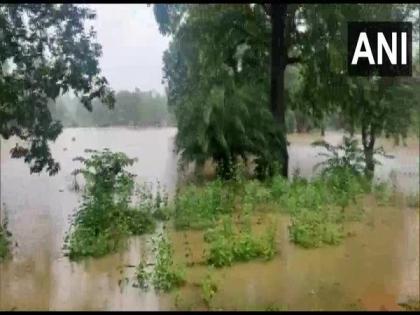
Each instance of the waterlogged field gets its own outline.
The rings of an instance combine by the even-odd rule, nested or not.
[[[7,212],[9,230],[12,234],[12,257],[0,263],[0,310],[160,310],[171,309],[194,310],[220,309],[239,310],[361,310],[401,310],[400,302],[419,301],[419,226],[418,184],[419,172],[418,139],[408,139],[407,146],[393,147],[392,141],[380,139],[394,159],[382,159],[383,164],[377,167],[377,179],[388,180],[397,194],[379,188],[369,193],[357,193],[358,183],[352,185],[356,202],[351,201],[352,194],[339,195],[321,184],[298,183],[294,186],[280,181],[263,185],[256,182],[247,182],[232,188],[213,181],[205,187],[181,185],[178,197],[174,197],[178,178],[177,159],[172,147],[176,129],[76,128],[65,130],[51,148],[61,165],[61,172],[52,178],[44,174],[31,176],[23,161],[9,159],[8,152],[14,141],[2,141],[1,156],[1,191],[2,213]],[[64,255],[63,244],[73,215],[81,200],[81,193],[74,190],[74,176],[70,173],[81,165],[71,159],[84,154],[85,149],[102,149],[106,147],[139,159],[128,170],[136,175],[135,182],[161,182],[176,205],[171,221],[157,220],[155,233],[130,237],[126,245],[114,252],[99,257],[73,261]],[[319,135],[289,135],[290,173],[297,169],[303,178],[313,178],[313,166],[321,160],[317,155],[319,149],[309,146]],[[326,140],[335,144],[341,140],[341,134],[327,132]],[[163,241],[160,235],[168,235]]]

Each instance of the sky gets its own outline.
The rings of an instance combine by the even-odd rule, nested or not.
[[[97,32],[97,40],[102,46],[102,56],[100,59],[100,66],[103,74],[108,80],[111,87],[115,90],[125,89],[128,90],[133,90],[137,87],[141,90],[156,90],[157,92],[164,93],[164,87],[161,82],[162,78],[162,68],[163,64],[162,59],[163,52],[167,49],[169,42],[169,38],[162,35],[159,32],[158,26],[155,20],[152,7],[145,4],[89,4],[88,7],[95,10],[97,14],[96,19],[92,24]]]

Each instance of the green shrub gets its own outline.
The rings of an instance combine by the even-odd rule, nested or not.
[[[232,212],[234,204],[234,195],[230,186],[226,185],[225,186],[221,180],[216,180],[206,184],[202,187],[197,187],[193,185],[189,185],[180,192],[177,195],[175,199],[175,227],[178,229],[186,229],[190,228],[197,229],[202,229],[210,226],[223,214]]]
[[[406,202],[408,207],[413,208],[419,209],[420,207],[420,196],[418,192],[417,193],[408,195],[406,198]]]
[[[154,240],[156,245],[154,249],[156,256],[156,261],[151,279],[154,288],[159,291],[161,290],[166,292],[170,291],[175,288],[182,286],[185,282],[185,270],[180,266],[174,264],[173,257],[173,249],[171,244],[169,240],[165,236],[161,236],[158,241]]]
[[[336,245],[340,243],[344,237],[343,226],[338,221],[337,216],[327,210],[325,211],[317,211],[304,209],[292,217],[292,223],[289,227],[290,235],[293,242],[303,247],[308,248],[320,247],[325,244],[330,245]]]
[[[272,199],[271,196],[271,192],[269,188],[264,185],[264,184],[257,180],[252,180],[244,182],[242,195],[240,197],[242,198],[241,202],[243,208],[248,207],[249,211],[253,211],[259,206],[270,203]]]
[[[180,266],[174,264],[173,257],[173,249],[171,244],[165,235],[160,235],[157,239],[153,239],[153,251],[156,255],[156,259],[153,270],[148,271],[144,262],[140,262],[136,269],[136,277],[138,285],[143,289],[148,289],[151,284],[155,290],[160,291],[168,292],[185,284],[185,270]]]
[[[106,149],[102,151],[86,150],[87,153],[92,153],[91,157],[87,159],[80,157],[74,159],[83,162],[85,168],[76,170],[73,174],[83,174],[86,184],[81,205],[74,217],[69,233],[65,240],[65,248],[70,259],[75,260],[86,256],[99,257],[115,251],[123,245],[127,236],[141,234],[154,231],[154,224],[150,212],[143,209],[134,209],[130,208],[131,197],[134,185],[133,175],[124,169],[134,163],[135,159],[130,159],[123,153],[114,153]]]
[[[269,227],[264,235],[259,237],[252,233],[251,227],[249,224],[242,229],[235,229],[230,218],[225,218],[222,223],[214,228],[208,230],[204,235],[205,242],[209,243],[208,251],[206,254],[206,260],[208,264],[217,267],[229,266],[234,262],[244,262],[259,258],[269,259],[273,258],[277,251],[275,240],[275,224]]]
[[[323,168],[322,173],[334,172],[336,170],[342,170],[344,169],[349,170],[355,175],[362,175],[364,170],[364,162],[365,164],[364,154],[363,150],[358,146],[358,140],[354,138],[346,136],[343,136],[343,140],[341,144],[335,146],[323,140],[316,141],[312,143],[312,146],[317,147],[321,147],[327,150],[327,153],[323,152],[317,154],[320,156],[327,157],[327,159],[319,163],[315,167],[315,169],[321,166],[325,167]],[[376,164],[378,162],[375,160]]]
[[[211,303],[215,295],[218,291],[218,285],[214,278],[211,270],[209,269],[208,273],[206,275],[203,279],[200,284],[201,290],[201,295],[204,302],[209,309],[211,305]]]
[[[7,258],[10,254],[10,239],[11,233],[8,231],[7,226],[8,222],[7,221],[7,217],[2,222],[0,216],[0,262]]]
[[[378,182],[373,185],[373,193],[375,197],[379,204],[380,205],[385,205],[389,203],[392,195],[392,192],[389,186],[386,182]]]
[[[127,228],[130,235],[139,235],[151,233],[155,230],[156,223],[155,225],[154,217],[148,212],[142,211],[135,208],[129,208],[121,211],[121,217],[122,225],[122,229]]]
[[[169,197],[167,192],[165,188],[161,186],[160,182],[158,180],[156,187],[156,191],[154,195],[153,191],[153,187],[150,183],[146,183],[139,185],[136,191],[136,194],[138,198],[138,203],[137,207],[143,212],[150,213],[153,218],[160,221],[164,221],[169,220],[171,214],[168,202]]]
[[[136,268],[136,279],[139,286],[141,288],[145,290],[146,290],[149,288],[149,284],[151,276],[151,273],[147,271],[146,266],[143,262],[140,262],[138,266]]]
[[[363,211],[360,207],[348,208],[351,204],[356,205],[358,196],[367,191],[368,185],[363,176],[344,166],[329,169],[311,181],[301,180],[295,178],[292,182],[288,182],[280,178],[273,178],[271,186],[271,193],[274,200],[279,204],[283,211],[290,213],[292,217],[292,223],[289,229],[291,240],[295,243],[306,248],[317,247],[327,244],[334,245],[341,243],[343,239],[343,227],[342,225],[344,220],[359,220]]]

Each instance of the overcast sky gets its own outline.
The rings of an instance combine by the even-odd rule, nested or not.
[[[162,76],[162,54],[167,47],[170,40],[159,33],[158,26],[155,20],[152,7],[145,4],[90,4],[89,7],[95,10],[97,14],[96,19],[93,24],[97,33],[97,40],[102,46],[102,50],[103,54],[100,60],[100,65],[103,73],[106,77],[112,87],[116,90],[124,89],[133,90],[137,87],[141,90],[155,90],[161,93],[164,93],[164,87],[161,82]]]

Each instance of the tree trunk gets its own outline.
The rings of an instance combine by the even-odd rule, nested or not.
[[[355,130],[354,125],[352,122],[349,129],[350,137],[353,138],[354,136]]]
[[[375,134],[374,129],[371,124],[369,127],[366,123],[362,122],[362,142],[364,150],[365,160],[365,175],[366,175],[368,179],[372,180],[374,175],[374,170],[375,166],[374,159],[374,146],[376,137]]]
[[[279,125],[281,131],[280,134],[281,149],[280,147],[281,163],[281,175],[287,178],[288,174],[288,158],[286,134],[286,126],[285,119],[286,107],[284,95],[284,74],[287,63],[287,52],[285,40],[286,13],[287,5],[285,4],[273,4],[271,6],[272,43],[271,56],[271,109],[274,119]]]
[[[325,117],[323,115],[320,122],[320,128],[321,136],[324,137],[325,137],[326,121]]]

